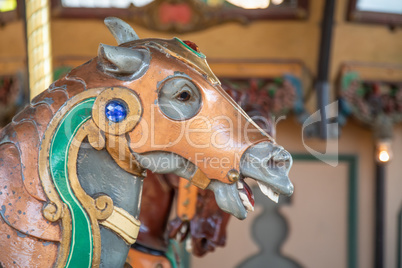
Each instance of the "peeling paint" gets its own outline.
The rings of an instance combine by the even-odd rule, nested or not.
[[[18,231],[16,231],[18,236],[24,238],[26,237],[26,234],[24,234]]]
[[[52,105],[54,102],[55,101],[51,98],[47,97],[42,100],[49,105]]]
[[[51,244],[51,242],[43,242],[43,244],[42,242],[43,246],[47,246]]]

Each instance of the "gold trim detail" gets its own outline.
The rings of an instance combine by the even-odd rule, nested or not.
[[[86,99],[96,97],[92,112],[92,118],[83,124],[77,132],[71,144],[68,154],[68,177],[71,188],[79,201],[85,209],[90,219],[93,237],[93,252],[92,267],[99,267],[101,251],[101,241],[99,223],[111,229],[123,238],[126,243],[135,243],[139,230],[140,222],[121,208],[114,207],[112,199],[106,195],[102,195],[94,199],[85,192],[79,182],[77,174],[77,163],[78,153],[83,141],[87,136],[91,146],[97,150],[106,148],[117,164],[125,170],[137,176],[144,176],[144,172],[135,161],[133,167],[128,167],[124,165],[131,153],[128,148],[128,142],[124,134],[134,128],[140,119],[142,111],[140,100],[134,92],[124,88],[92,88],[73,97],[55,114],[46,131],[39,154],[39,171],[42,185],[49,200],[43,207],[43,214],[46,219],[52,222],[61,221],[62,237],[59,248],[59,253],[54,267],[64,267],[69,255],[71,240],[72,217],[67,205],[63,203],[54,185],[51,177],[48,157],[53,136],[64,115],[76,105]],[[123,99],[129,111],[127,120],[119,123],[109,124],[105,116],[101,117],[107,102],[112,99]],[[118,156],[120,146],[124,146],[125,157]],[[111,146],[111,142],[118,146]]]
[[[131,90],[120,87],[111,87],[106,89],[99,95],[95,101],[92,113],[92,119],[95,124],[95,128],[98,128],[105,133],[106,143],[104,137],[92,131],[93,135],[88,137],[90,144],[96,148],[102,149],[105,145],[108,152],[119,166],[124,170],[133,175],[144,177],[146,176],[145,170],[141,168],[129,149],[127,139],[125,134],[133,129],[141,119],[142,113],[142,106],[139,97]],[[122,122],[115,123],[108,120],[105,115],[105,107],[110,100],[122,100],[127,106],[128,113],[126,117]]]
[[[63,267],[66,263],[69,252],[71,240],[71,223],[72,221],[70,212],[66,204],[64,204],[60,198],[51,178],[48,158],[51,142],[56,129],[66,113],[73,107],[83,100],[98,96],[99,94],[105,88],[94,88],[83,92],[71,98],[54,116],[48,126],[44,136],[39,154],[39,173],[42,185],[49,201],[44,205],[43,212],[44,217],[51,222],[55,222],[61,219],[62,232],[62,236],[59,248],[59,253],[54,267]]]
[[[139,122],[142,115],[142,106],[139,98],[134,91],[126,88],[116,87],[112,87],[104,90],[96,99],[93,108],[92,112],[92,116],[93,120],[98,127],[107,134],[118,136],[124,134],[132,130],[137,124]],[[112,100],[120,100],[124,102],[127,106],[128,113],[126,117],[123,121],[116,123],[108,120],[105,115],[105,110],[107,103]]]
[[[233,169],[229,171],[227,175],[228,179],[231,183],[237,182],[239,179],[240,175],[238,171]]]
[[[92,267],[99,267],[101,252],[101,240],[98,220],[103,220],[109,217],[113,211],[113,200],[108,196],[104,195],[100,196],[95,199],[88,195],[80,185],[77,173],[77,161],[79,150],[84,139],[88,136],[96,136],[96,128],[92,120],[89,120],[83,124],[76,134],[69,150],[68,167],[68,176],[71,187],[75,195],[86,211],[90,219],[93,237],[93,254]]]
[[[109,218],[105,220],[100,222],[100,224],[110,229],[120,236],[128,245],[135,244],[139,231],[141,222],[135,218],[123,209],[115,206],[112,213]]]
[[[127,172],[136,176],[146,177],[146,170],[141,167],[139,163],[132,154],[129,148],[126,136],[122,135],[118,136],[110,135],[106,135],[106,148],[108,152],[119,166],[120,167]]]
[[[197,169],[191,180],[191,184],[192,183],[196,186],[202,189],[206,189],[210,182],[210,179],[199,169]]]

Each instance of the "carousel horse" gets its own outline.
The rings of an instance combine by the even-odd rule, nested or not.
[[[127,258],[127,263],[136,268],[156,267],[159,263],[163,268],[180,267],[180,259],[176,259],[177,256],[167,256],[171,251],[169,245],[172,238],[181,242],[188,237],[186,244],[186,250],[196,256],[201,257],[207,253],[214,251],[217,246],[224,247],[226,240],[226,228],[229,221],[230,215],[220,210],[216,203],[212,192],[199,189],[189,189],[190,187],[184,180],[172,174],[164,175],[148,172],[147,178],[144,182],[142,198],[142,212],[140,216],[141,226],[136,243],[132,245]],[[250,92],[236,90],[228,88],[223,88],[262,129],[272,136],[275,136],[274,126],[268,115],[260,105],[248,102]],[[175,219],[169,221],[174,205],[175,197],[177,206]],[[180,199],[182,191],[186,197]],[[191,196],[195,194],[195,199]]]
[[[142,186],[146,170],[161,174],[172,173],[188,180],[197,187],[213,191],[217,203],[220,208],[240,219],[246,218],[248,208],[241,201],[252,196],[245,186],[244,178],[257,180],[264,194],[276,201],[279,194],[290,195],[294,192],[288,176],[292,161],[291,155],[256,125],[222,89],[218,80],[209,68],[204,56],[194,43],[175,38],[171,40],[155,39],[140,39],[128,24],[116,18],[106,18],[105,23],[118,42],[118,46],[99,45],[97,57],[74,69],[32,100],[31,104],[14,117],[12,122],[0,132],[0,263],[4,267],[123,267],[129,248],[136,240],[140,226],[139,217]]]

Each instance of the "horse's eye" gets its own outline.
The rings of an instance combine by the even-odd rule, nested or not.
[[[189,100],[191,96],[189,92],[185,91],[181,92],[178,96],[177,99],[181,101],[187,101]]]
[[[191,80],[186,77],[177,76],[175,77],[166,79],[161,85],[162,85],[158,90],[158,105],[160,109],[165,115],[171,119],[176,120],[187,120],[191,118],[197,114],[201,108],[202,102],[201,93],[199,89]]]

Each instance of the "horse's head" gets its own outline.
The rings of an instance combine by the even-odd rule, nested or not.
[[[225,211],[241,219],[247,217],[247,210],[253,210],[253,200],[251,190],[244,181],[245,176],[251,178],[258,182],[263,193],[276,202],[280,194],[289,195],[293,194],[293,186],[287,176],[292,163],[291,155],[279,145],[250,119],[248,115],[222,90],[219,81],[210,69],[203,55],[195,44],[175,38],[171,40],[153,39],[139,39],[131,27],[119,19],[109,18],[104,21],[120,45],[116,46],[100,45],[97,59],[88,64],[95,67],[81,78],[86,81],[88,86],[109,86],[96,99],[93,112],[93,120],[104,133],[109,141],[117,142],[119,150],[108,148],[109,152],[119,151],[116,158],[120,166],[137,169],[147,169],[157,173],[173,173],[189,180],[197,187],[213,190],[218,205]],[[127,144],[132,157],[121,157]],[[69,76],[74,76],[74,70]]]
[[[227,226],[231,215],[221,210],[217,204],[213,192],[204,190],[198,189],[197,194],[197,200],[185,195],[184,202],[180,205],[185,207],[185,216],[195,206],[195,211],[190,218],[179,216],[169,222],[168,229],[170,238],[180,238],[182,242],[187,236],[188,232],[190,234],[189,239],[186,244],[186,249],[194,255],[200,257],[204,256],[207,252],[213,252],[215,248],[225,246],[227,237]],[[258,125],[271,136],[275,136],[275,129],[272,121],[262,107],[247,100],[250,97],[246,91],[237,91],[231,88],[225,87],[225,91],[235,100],[254,121]],[[170,183],[176,188],[178,192],[182,191],[188,195],[195,194],[188,188],[188,184],[179,184],[179,177],[172,175],[165,175]],[[144,192],[150,183],[157,184],[158,181],[155,179],[144,183]],[[180,213],[180,209],[178,206],[177,213]],[[180,206],[178,199],[176,204]],[[144,194],[142,198],[147,198]],[[151,178],[148,176],[147,181]],[[158,204],[159,208],[162,205]]]

